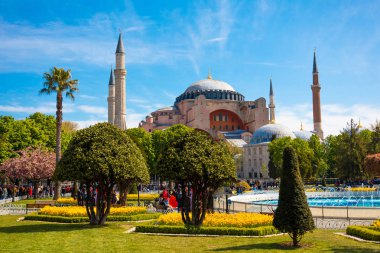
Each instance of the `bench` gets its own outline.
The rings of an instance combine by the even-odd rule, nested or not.
[[[48,205],[54,206],[56,203],[56,201],[54,200],[37,200],[36,199],[35,204]]]
[[[33,208],[42,208],[46,206],[52,206],[49,204],[26,204],[26,208],[28,209]]]

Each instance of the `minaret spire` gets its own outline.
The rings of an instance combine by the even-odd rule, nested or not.
[[[115,115],[114,124],[121,129],[124,130],[126,129],[126,74],[127,72],[125,68],[125,52],[123,44],[122,35],[120,31],[117,47],[115,52],[116,56],[116,67],[114,71],[115,77]]]
[[[275,107],[274,96],[272,84],[272,78],[270,78],[270,93],[269,91],[270,98],[270,102],[269,106],[270,110],[270,123],[275,123]]]
[[[316,59],[316,48],[314,48],[314,52],[313,67],[313,73],[318,73],[318,71]]]
[[[109,83],[109,95],[107,99],[108,103],[108,123],[113,124],[114,124],[115,112],[115,81],[112,66],[111,67]]]
[[[316,57],[316,50],[314,50],[313,69],[313,83],[311,86],[312,91],[313,109],[313,113],[314,131],[319,138],[323,139],[323,132],[322,127],[321,112],[320,93],[321,87],[319,83],[319,73],[317,68]]]

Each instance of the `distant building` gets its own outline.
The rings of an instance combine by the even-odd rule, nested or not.
[[[316,60],[316,55],[314,51],[313,68],[313,82],[311,86],[312,92],[314,128],[313,132],[304,131],[302,127],[300,131],[292,132],[288,127],[275,123],[275,103],[271,78],[270,80],[269,103],[267,107],[265,98],[260,97],[253,101],[245,101],[245,97],[226,82],[213,79],[210,72],[206,79],[200,80],[188,86],[186,90],[176,98],[173,105],[159,109],[146,116],[145,120],[141,121],[139,126],[149,132],[160,129],[164,129],[176,124],[182,124],[205,131],[217,139],[224,139],[233,146],[243,149],[243,155],[235,158],[240,161],[237,166],[237,177],[247,179],[269,179],[268,172],[268,164],[269,160],[268,145],[273,137],[279,138],[287,136],[293,138],[309,139],[313,133],[323,139],[321,112],[319,75]],[[116,50],[116,69],[111,71],[109,81],[108,112],[108,122],[117,126],[122,129],[126,129],[126,81],[125,54],[122,37],[120,33]]]
[[[147,118],[138,125],[149,132],[159,129],[163,129],[175,124],[183,124],[194,128],[201,129],[209,133],[216,138],[218,133],[239,132],[254,132],[262,126],[269,123],[268,110],[265,98],[261,97],[253,101],[246,101],[243,95],[236,91],[232,86],[225,82],[213,79],[209,73],[208,78],[196,82],[192,84],[179,96],[175,100],[174,105],[156,110],[146,117]]]

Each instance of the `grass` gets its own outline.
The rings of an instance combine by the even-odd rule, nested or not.
[[[64,224],[30,221],[15,221],[21,216],[0,216],[0,252],[115,252],[147,252],[151,253],[158,252],[182,252],[186,253],[199,252],[318,252],[380,252],[379,244],[358,242],[335,234],[330,230],[317,230],[311,234],[307,234],[301,242],[304,247],[295,249],[289,246],[290,239],[287,235],[265,238],[207,237],[191,237],[157,236],[132,233],[128,234],[122,233],[132,227],[134,223],[118,222],[109,222],[105,227],[93,227],[86,224]]]

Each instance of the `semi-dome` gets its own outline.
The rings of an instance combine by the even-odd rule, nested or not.
[[[208,78],[196,82],[190,85],[185,91],[185,93],[197,91],[219,90],[231,91],[235,92],[234,88],[230,85],[227,83],[222,81],[216,80],[209,78]]]
[[[250,144],[256,144],[266,142],[270,142],[275,135],[275,138],[280,138],[285,137],[296,138],[296,137],[293,133],[288,127],[278,124],[268,124],[261,127],[255,131],[252,138],[251,139]]]
[[[308,131],[302,130],[298,131],[295,131],[293,132],[296,137],[296,138],[300,138],[300,139],[308,141],[309,139],[310,141],[310,139],[313,134],[313,133]]]

